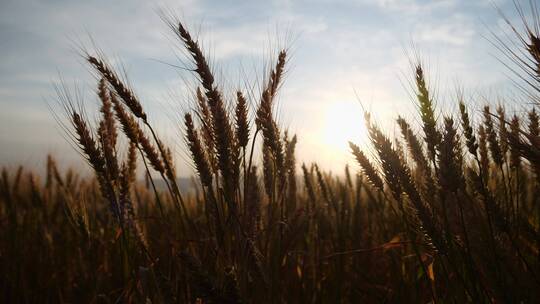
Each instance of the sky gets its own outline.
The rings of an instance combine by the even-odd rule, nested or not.
[[[281,126],[298,135],[297,159],[304,162],[316,161],[327,170],[340,171],[346,163],[354,163],[347,147],[348,139],[367,146],[361,109],[370,110],[378,122],[391,134],[397,134],[393,122],[398,114],[417,122],[418,118],[409,82],[412,76],[410,61],[417,52],[427,67],[430,86],[435,91],[440,116],[456,110],[455,92],[458,87],[463,90],[472,109],[478,109],[480,104],[513,91],[508,71],[499,60],[500,56],[491,43],[491,32],[499,34],[504,28],[500,15],[494,7],[494,3],[511,19],[516,17],[512,1],[472,0],[333,0],[199,1],[195,0],[153,1],[145,0],[87,1],[65,0],[1,0],[0,5],[0,146],[0,165],[41,166],[49,152],[67,166],[78,166],[84,163],[66,137],[51,111],[57,99],[54,87],[62,80],[67,87],[80,92],[89,110],[97,104],[95,93],[96,78],[79,53],[81,46],[89,51],[100,50],[118,67],[124,68],[131,84],[159,133],[175,149],[180,175],[192,175],[192,167],[183,146],[181,114],[190,108],[193,75],[183,69],[188,63],[180,44],[162,19],[162,11],[177,16],[197,36],[210,58],[221,87],[228,93],[238,89],[246,90],[260,82],[273,54],[281,47],[287,47],[290,55],[284,84],[278,96],[277,118]]]

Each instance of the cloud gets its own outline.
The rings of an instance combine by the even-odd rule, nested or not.
[[[464,47],[473,39],[478,36],[473,24],[460,15],[455,15],[450,18],[445,20],[440,20],[435,23],[418,25],[417,30],[416,29],[418,39],[423,42],[440,43],[448,44],[459,47]]]
[[[439,8],[445,8],[454,6],[457,2],[454,0],[444,0],[428,1],[406,0],[374,0],[375,3],[382,8],[397,10],[408,11],[412,13],[417,13],[423,11],[427,11]]]

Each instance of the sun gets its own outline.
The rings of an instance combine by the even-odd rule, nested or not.
[[[366,135],[364,124],[363,113],[361,106],[357,101],[338,101],[327,105],[329,106],[325,109],[323,126],[324,142],[328,149],[338,156],[349,152],[348,142],[351,141],[357,143],[364,140]]]

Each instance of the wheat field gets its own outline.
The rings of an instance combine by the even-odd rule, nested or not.
[[[0,303],[538,303],[540,297],[540,117],[538,112],[540,85],[540,45],[539,20],[526,21],[528,31],[515,30],[522,43],[517,51],[501,39],[494,42],[526,82],[527,98],[522,112],[507,111],[503,102],[499,107],[485,106],[476,120],[463,94],[455,100],[457,112],[441,115],[436,107],[423,64],[415,62],[412,76],[418,114],[415,122],[396,116],[397,137],[387,135],[368,111],[363,115],[371,147],[349,142],[353,165],[333,174],[314,163],[304,163],[295,157],[297,138],[277,123],[275,102],[290,58],[287,48],[276,52],[274,65],[262,76],[262,91],[257,95],[239,90],[232,98],[224,94],[199,43],[182,23],[169,20],[169,26],[190,56],[191,69],[198,81],[192,91],[195,101],[193,108],[182,115],[182,132],[196,175],[191,192],[179,186],[173,151],[158,133],[136,94],[100,52],[85,51],[82,55],[96,76],[95,94],[100,103],[98,122],[92,121],[76,97],[67,90],[58,89],[59,106],[54,115],[93,172],[91,177],[66,167],[49,155],[44,176],[21,166],[16,170],[2,169],[0,180]]]

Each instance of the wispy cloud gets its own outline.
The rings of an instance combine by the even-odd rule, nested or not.
[[[459,47],[465,47],[471,40],[479,38],[473,24],[462,15],[455,15],[446,20],[442,20],[437,24],[423,24],[418,26],[416,31],[420,40],[424,42],[448,44]]]

